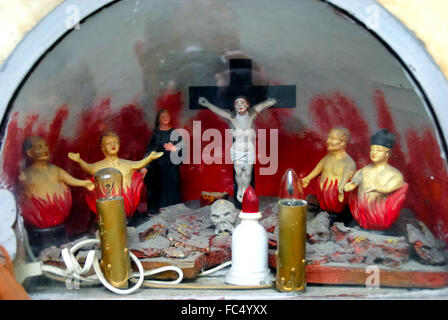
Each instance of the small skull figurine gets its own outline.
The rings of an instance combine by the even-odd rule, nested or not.
[[[210,216],[212,223],[215,227],[215,234],[227,232],[232,233],[234,229],[235,224],[237,220],[239,210],[235,208],[232,202],[222,199],[216,201],[211,205],[210,210],[211,215]]]

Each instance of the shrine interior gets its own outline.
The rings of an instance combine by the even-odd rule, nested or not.
[[[201,256],[202,270],[230,261],[231,233],[215,234],[210,218],[212,200],[223,198],[235,203],[234,166],[225,158],[233,140],[224,140],[229,122],[191,99],[191,88],[213,87],[218,92],[232,85],[232,71],[228,66],[233,59],[251,60],[251,68],[246,70],[246,87],[262,86],[267,88],[263,97],[248,97],[252,106],[277,94],[277,104],[257,114],[253,128],[267,131],[265,151],[257,150],[252,184],[260,201],[261,221],[269,237],[269,266],[275,274],[278,230],[277,203],[282,176],[291,167],[300,179],[304,179],[327,153],[327,138],[332,128],[345,127],[351,134],[346,149],[359,170],[370,164],[371,137],[384,127],[396,136],[389,163],[401,173],[407,189],[398,217],[390,228],[371,230],[362,227],[352,219],[349,207],[344,209],[349,222],[320,207],[317,197],[319,179],[313,179],[303,190],[303,198],[308,201],[307,241],[308,285],[350,285],[355,294],[363,295],[365,288],[365,266],[376,265],[392,273],[382,278],[385,287],[440,289],[448,286],[448,197],[448,175],[444,143],[424,93],[403,62],[376,36],[352,17],[324,1],[308,0],[257,1],[239,0],[207,0],[145,1],[130,0],[113,2],[82,21],[80,28],[69,31],[39,60],[18,89],[3,118],[0,157],[0,185],[19,196],[19,175],[29,163],[21,146],[29,136],[40,136],[47,140],[51,162],[78,179],[91,179],[91,175],[69,157],[68,153],[77,153],[89,164],[104,159],[100,140],[103,133],[112,130],[118,134],[120,142],[119,158],[135,161],[143,159],[149,142],[154,133],[157,114],[162,108],[169,111],[174,129],[184,129],[190,149],[188,157],[179,167],[179,186],[181,203],[161,209],[159,213],[150,212],[144,184],[139,201],[128,219],[129,249],[141,259],[146,270],[161,264],[184,265],[184,278],[192,281],[198,277],[197,261]],[[65,224],[68,242],[94,237],[97,226],[97,216],[86,202],[84,187],[71,187],[72,206]],[[45,287],[65,286],[55,281],[28,283],[29,293],[45,299]],[[210,160],[204,150],[213,141],[203,135],[209,129],[216,129],[222,136]],[[36,252],[37,259],[58,264],[59,249]],[[232,111],[227,100],[216,99],[217,106]],[[337,277],[319,267],[337,268]],[[282,298],[265,292],[265,298]],[[293,88],[293,93],[278,89],[286,87]],[[269,167],[273,170],[266,174],[260,169]],[[259,162],[261,153],[269,161]]]

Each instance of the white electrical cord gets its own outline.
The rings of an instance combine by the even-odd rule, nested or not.
[[[101,283],[108,289],[115,293],[124,295],[132,293],[142,286],[150,288],[177,289],[228,290],[232,290],[267,289],[272,288],[272,284],[244,286],[238,285],[203,285],[179,284],[183,279],[183,273],[180,268],[172,266],[166,266],[151,270],[144,271],[142,265],[136,256],[130,252],[130,255],[140,271],[132,274],[134,278],[140,275],[139,281],[133,278],[129,279],[132,283],[136,283],[132,288],[123,290],[114,287],[108,283],[100,269],[95,249],[88,252],[84,266],[82,269],[74,255],[77,250],[84,246],[101,243],[97,239],[92,239],[79,242],[69,250],[64,248],[62,255],[67,267],[66,270],[56,267],[48,265],[42,265],[41,267],[44,275],[52,279],[60,281],[64,281],[70,277],[80,280],[80,285],[89,285]],[[160,273],[166,271],[175,271],[179,276],[176,280],[170,281],[143,281],[144,277]],[[231,260],[214,268],[204,271],[197,276],[201,277],[206,276],[231,265]],[[89,272],[92,266],[96,274],[89,276],[84,276],[85,273]]]
[[[140,273],[140,277],[138,281],[132,288],[126,289],[118,289],[108,283],[103,274],[101,271],[99,264],[98,259],[94,259],[93,262],[93,266],[96,274],[101,282],[106,288],[115,293],[124,295],[131,294],[142,286],[144,279],[144,272],[142,264],[140,262],[135,255],[130,252],[129,252],[131,257],[134,261],[136,264],[138,268]]]
[[[126,289],[118,289],[111,285],[105,278],[99,265],[97,254],[97,250],[91,250],[88,252],[84,266],[81,268],[74,254],[81,248],[85,246],[100,244],[100,240],[96,239],[90,239],[88,240],[80,241],[70,249],[64,248],[61,253],[64,262],[66,266],[66,270],[57,267],[46,265],[42,265],[42,271],[51,274],[59,276],[65,279],[71,277],[77,280],[93,284],[100,282],[108,289],[113,292],[118,294],[125,295],[131,294],[140,288],[144,283],[165,284],[177,284],[181,282],[183,278],[183,273],[180,268],[173,266],[167,266],[151,270],[145,272],[141,263],[135,255],[131,252],[129,252],[130,256],[135,263],[138,269],[138,273],[133,273],[133,276],[140,276],[138,281],[132,288]],[[145,276],[157,274],[166,271],[175,271],[179,276],[176,280],[167,282],[165,281],[144,281]],[[91,269],[93,265],[95,275],[85,276]]]
[[[231,265],[232,262],[231,261],[227,261],[227,262],[221,264],[216,267],[213,268],[202,272],[198,275],[199,277],[206,276],[207,276],[224,268]]]

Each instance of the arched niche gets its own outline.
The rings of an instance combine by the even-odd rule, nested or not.
[[[99,133],[110,125],[122,135],[124,158],[140,158],[152,130],[156,110],[163,105],[171,110],[178,126],[191,130],[193,120],[202,120],[202,129],[211,128],[225,129],[228,125],[208,112],[188,109],[188,86],[216,84],[215,74],[226,72],[227,62],[223,55],[227,51],[241,50],[261,68],[255,70],[254,83],[292,84],[297,86],[296,109],[266,111],[257,122],[259,128],[279,128],[279,151],[277,172],[271,176],[256,175],[257,193],[266,196],[275,196],[280,178],[286,168],[293,167],[302,176],[311,169],[324,151],[323,142],[329,129],[337,124],[347,126],[352,131],[353,141],[351,151],[361,167],[368,162],[368,137],[381,127],[389,127],[399,133],[399,142],[393,163],[406,173],[411,187],[407,206],[441,238],[447,241],[448,215],[440,201],[448,186],[445,155],[448,132],[448,115],[444,103],[448,90],[447,80],[419,41],[396,19],[373,0],[352,2],[340,0],[317,1],[309,0],[254,3],[249,1],[177,1],[168,3],[161,1],[64,1],[37,25],[18,46],[1,69],[0,112],[2,116],[1,172],[3,186],[14,191],[17,176],[23,163],[20,146],[27,134],[41,134],[47,137],[53,150],[53,161],[79,177],[83,173],[65,157],[68,151],[80,151],[91,162],[101,157],[97,144]],[[197,199],[200,191],[232,191],[231,166],[191,164],[182,168],[182,188],[184,201]],[[67,25],[79,13],[80,29],[68,29]],[[162,95],[172,79],[176,85],[171,95]],[[81,222],[74,232],[86,227]],[[81,209],[72,216],[85,215]]]

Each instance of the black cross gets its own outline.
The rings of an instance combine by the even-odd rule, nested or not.
[[[229,61],[230,77],[228,86],[207,86],[189,87],[189,105],[190,109],[205,109],[205,107],[200,106],[198,102],[200,97],[204,97],[211,103],[218,107],[225,109],[233,109],[235,99],[239,96],[245,96],[249,102],[251,107],[270,98],[275,98],[278,102],[271,108],[296,108],[296,85],[258,86],[252,85],[252,61],[249,59],[232,59]],[[234,171],[234,202],[237,208],[241,209],[241,203],[236,199],[237,185],[235,181],[235,169]],[[255,188],[254,173],[252,171],[251,184]]]
[[[205,86],[189,87],[189,105],[190,109],[206,109],[198,104],[199,97],[204,97],[213,104],[224,109],[233,109],[234,101],[238,96],[244,96],[249,100],[251,107],[270,98],[274,98],[278,101],[272,108],[296,108],[296,85],[256,86],[252,85],[252,60],[248,59],[230,59],[229,63],[230,77],[228,86]]]

